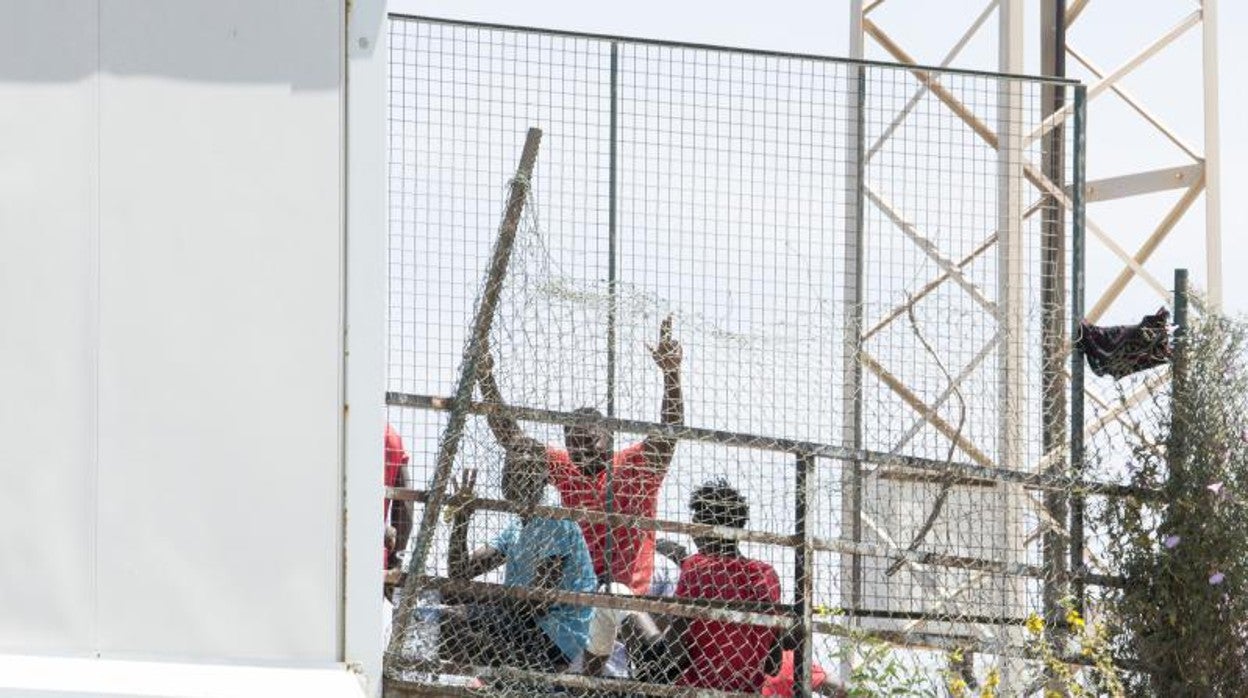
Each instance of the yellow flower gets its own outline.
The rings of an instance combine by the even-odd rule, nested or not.
[[[1044,623],[1043,619],[1033,612],[1027,618],[1025,624],[1026,627],[1029,632],[1034,635],[1038,635],[1042,633],[1044,629]]]
[[[984,684],[980,691],[979,698],[996,698],[996,694],[995,689],[999,686],[1000,680],[1000,673],[996,668],[990,670],[985,679]]]
[[[1052,689],[1047,689],[1044,694],[1045,698],[1065,698],[1060,691]]]
[[[968,686],[965,680],[959,677],[956,677],[949,680],[948,689],[951,694],[957,698],[965,697]]]
[[[1068,610],[1065,619],[1070,626],[1078,630],[1082,630],[1085,626],[1085,621],[1078,612],[1078,611],[1072,608]]]

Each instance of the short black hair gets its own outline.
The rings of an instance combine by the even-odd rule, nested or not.
[[[577,417],[574,421],[564,426],[565,433],[570,429],[581,429],[610,436],[610,431],[599,421],[605,418],[602,412],[593,407],[579,407],[570,412]]]
[[[748,521],[749,505],[743,496],[723,478],[717,478],[706,482],[695,490],[690,499],[690,507],[694,521],[698,523],[743,528]]]
[[[599,426],[599,421],[604,418],[603,413],[594,407],[580,407],[571,411],[571,414],[576,416],[575,420],[567,426]]]

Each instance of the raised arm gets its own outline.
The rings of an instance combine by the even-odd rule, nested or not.
[[[514,418],[492,411],[486,416],[489,426],[499,444],[507,451],[526,455],[535,456],[545,450],[541,443],[525,434]],[[494,373],[494,361],[488,347],[484,347],[478,361],[477,374],[478,381],[484,401],[496,405],[505,404]]]
[[[452,527],[448,549],[448,569],[450,578],[460,580],[469,580],[493,570],[505,562],[505,556],[501,551],[489,546],[482,546],[469,555],[467,545],[467,529],[474,509],[473,503],[476,474],[475,469],[467,469],[459,482],[455,483],[455,488],[447,502],[447,507],[452,513]]]
[[[659,341],[655,346],[648,347],[655,362],[662,372],[663,380],[663,394],[660,410],[660,423],[667,425],[679,425],[684,423],[684,405],[680,372],[683,355],[682,346],[672,338],[672,325],[673,319],[670,315],[661,322]],[[644,446],[647,462],[650,466],[665,473],[671,461],[675,449],[676,439],[668,436],[652,436],[645,438]]]

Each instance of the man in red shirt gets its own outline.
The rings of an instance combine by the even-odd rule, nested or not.
[[[766,676],[775,673],[781,635],[779,630],[766,627],[698,619],[680,618],[670,631],[680,638],[676,646],[678,664],[685,667],[677,683],[681,685],[741,692],[759,692]],[[776,603],[780,601],[780,585],[776,571],[768,563],[743,557],[735,540],[713,537],[694,537],[698,552],[683,560],[676,592],[676,598],[727,600]],[[722,479],[705,483],[693,493],[690,503],[693,523],[743,528],[748,520],[749,505],[739,492]]]
[[[565,449],[548,447],[523,433],[516,420],[493,412],[487,419],[494,435],[507,452],[508,461],[545,459],[551,483],[558,489],[563,506],[652,518],[657,514],[657,497],[674,452],[676,439],[665,436],[652,436],[612,454],[612,433],[600,424],[602,415],[592,407],[576,410],[584,419],[564,428]],[[638,595],[647,593],[653,569],[654,532],[621,525],[612,528],[608,536],[607,525],[583,523],[582,528],[600,584],[619,583]],[[658,344],[648,348],[662,373],[664,388],[659,421],[674,426],[683,423],[683,402],[680,378],[681,346],[672,336],[672,316],[662,320]],[[487,402],[504,403],[493,369],[493,360],[487,348],[479,361],[478,376],[483,397]]]
[[[654,683],[669,683],[723,691],[756,693],[763,689],[768,676],[778,673],[784,641],[781,630],[762,626],[682,617],[674,618],[662,632],[646,613],[628,613],[621,624],[628,629],[630,657],[636,679]],[[699,552],[686,556],[681,546],[666,545],[662,553],[680,559],[681,570],[675,593],[676,598],[778,603],[781,595],[778,575],[770,564],[742,556],[735,540],[711,536],[694,538]],[[698,488],[690,499],[693,523],[743,529],[748,520],[748,504],[737,490],[722,479],[709,481]]]

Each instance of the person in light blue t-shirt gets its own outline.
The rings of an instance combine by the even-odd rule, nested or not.
[[[471,519],[475,471],[466,469],[447,506],[454,512],[449,551],[449,571],[452,579],[469,580],[504,565],[504,586],[592,593],[597,586],[592,561],[581,531],[574,521],[549,519],[532,515],[532,509],[540,503],[546,484],[545,463],[530,463],[511,458],[503,472],[503,497],[519,506],[520,518],[508,526],[490,543],[468,555],[467,523]],[[449,658],[469,664],[503,666],[553,672],[563,671],[571,662],[579,658],[588,642],[593,608],[545,601],[504,599],[485,603],[475,603],[453,610],[443,621],[442,650]]]

